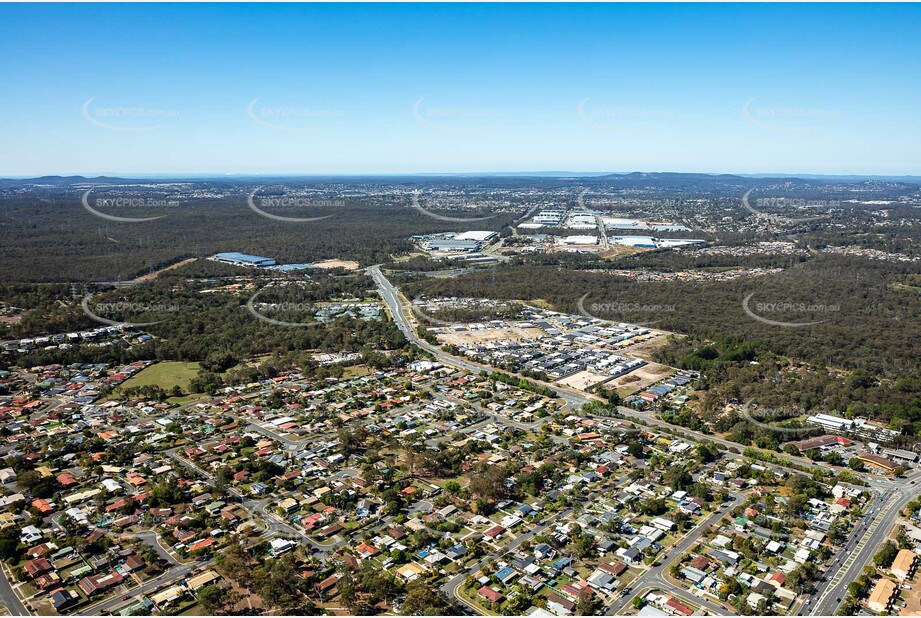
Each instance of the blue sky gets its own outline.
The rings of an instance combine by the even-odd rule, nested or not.
[[[718,173],[921,174],[921,79],[921,5],[601,4],[221,5],[18,5],[0,4],[0,144],[0,175],[131,173],[250,173],[331,174],[541,171],[689,171]]]

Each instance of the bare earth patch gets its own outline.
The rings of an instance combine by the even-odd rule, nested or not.
[[[640,391],[654,383],[662,380],[675,373],[676,370],[667,366],[656,363],[650,363],[612,382],[621,396],[626,396]]]
[[[312,265],[322,269],[329,269],[342,268],[348,270],[358,270],[360,266],[358,262],[333,259],[329,260],[325,260]]]

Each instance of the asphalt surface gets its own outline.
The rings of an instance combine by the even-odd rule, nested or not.
[[[520,535],[506,545],[484,557],[466,570],[456,575],[441,586],[441,590],[451,598],[455,598],[473,609],[469,604],[457,595],[457,588],[465,582],[466,577],[475,575],[486,565],[491,561],[497,560],[508,552],[514,550],[522,544],[540,534],[557,520],[567,516],[573,511],[570,507],[548,518],[527,532]]]
[[[123,607],[137,602],[138,598],[152,593],[162,586],[186,578],[194,570],[207,562],[196,562],[189,564],[182,564],[174,566],[158,577],[150,580],[141,585],[130,588],[123,588],[121,592],[117,592],[109,598],[83,609],[79,615],[94,616],[109,612],[115,612]],[[129,600],[122,600],[122,596],[131,596]],[[134,581],[127,578],[126,582]]]
[[[25,616],[32,615],[26,609],[19,597],[13,589],[7,577],[4,569],[0,575],[0,603],[8,609],[11,615],[20,616]]]
[[[807,615],[834,615],[847,595],[847,585],[859,576],[865,566],[871,563],[873,557],[887,537],[901,510],[909,502],[917,498],[921,491],[918,487],[917,482],[921,477],[921,471],[915,471],[906,478],[906,486],[887,495],[880,495],[872,504],[873,514],[864,518],[862,527],[857,530],[863,531],[862,536],[852,535],[839,555],[839,562],[834,574],[829,572],[827,579],[810,597],[811,603],[806,608]],[[911,485],[913,479],[916,483]]]
[[[736,501],[722,507],[703,522],[699,523],[691,532],[686,535],[675,545],[668,549],[668,558],[664,560],[657,566],[652,567],[631,583],[631,589],[637,591],[654,588],[682,597],[694,604],[702,606],[717,615],[728,615],[733,613],[731,610],[705,599],[689,593],[688,589],[677,586],[665,579],[665,575],[674,563],[678,561],[687,549],[695,544],[708,528],[724,517],[734,504],[743,500],[744,496],[734,491],[731,495]],[[621,605],[617,607],[613,604],[607,608],[606,615],[621,615],[631,604],[634,595],[628,594]]]
[[[468,360],[448,353],[436,346],[420,338],[413,328],[409,319],[399,298],[399,292],[382,273],[379,266],[371,266],[367,270],[368,275],[372,277],[377,285],[380,294],[389,307],[395,322],[405,337],[415,345],[426,350],[436,358],[441,363],[464,369],[473,373],[478,373],[485,371],[490,373],[497,370],[495,368]],[[555,392],[556,396],[564,400],[572,407],[576,409],[591,401],[603,401],[598,397],[584,395],[569,389],[565,389],[550,383],[540,382],[540,384],[549,388]]]
[[[921,487],[913,482],[921,479],[921,471],[914,471],[899,487],[887,479],[867,478],[877,495],[870,507],[874,512],[865,518],[828,570],[826,578],[809,597],[810,604],[802,606],[809,615],[833,615],[846,595],[846,586],[857,577],[885,539],[903,507],[921,493]],[[690,594],[688,590],[674,585],[664,577],[673,563],[698,540],[705,530],[725,514],[725,508],[712,515],[669,550],[669,559],[640,576],[630,587],[635,590],[657,588],[690,600],[717,615],[727,615],[732,611]],[[95,615],[115,611],[164,585],[184,578],[205,563],[201,561],[187,564],[178,563],[149,533],[140,533],[139,537],[153,546],[172,566],[162,575],[132,588],[123,587],[123,592],[84,609],[81,615]],[[375,265],[367,270],[376,282],[379,292],[389,306],[395,322],[407,339],[430,353],[440,362],[476,373],[483,371],[492,372],[494,368],[449,354],[419,337],[404,311],[396,289]],[[229,487],[228,492],[240,499],[242,506],[267,525],[265,535],[292,534],[304,539],[317,553],[330,554],[348,542],[344,539],[328,543],[317,543],[303,531],[286,523],[268,511],[268,499],[252,499]],[[549,518],[446,582],[441,589],[456,598],[456,589],[468,576],[476,573],[486,564],[541,533],[557,519],[569,515],[571,508]],[[627,408],[619,408],[622,414],[687,435],[690,439],[707,441],[738,450],[741,445],[668,424],[652,415]],[[0,577],[0,601],[13,615],[24,616],[30,615],[4,573]],[[596,398],[544,383],[569,405],[576,408]],[[303,446],[303,441],[289,439],[258,425],[250,425],[254,429],[279,441],[291,448]],[[211,482],[214,476],[174,452],[168,454],[178,463],[195,471]],[[523,424],[486,412],[494,421],[531,430],[533,424]],[[790,457],[803,463],[815,464],[802,458]],[[610,604],[607,614],[613,615],[615,604]],[[374,527],[387,526],[391,517]],[[131,600],[121,600],[126,594],[131,596]]]
[[[886,537],[904,505],[921,495],[921,487],[911,481],[921,481],[921,471],[916,471],[898,485],[893,480],[871,476],[865,476],[871,491],[876,495],[871,507],[875,512],[862,520],[856,534],[863,532],[863,536],[850,539],[826,571],[825,579],[809,598],[811,607],[804,605],[810,615],[833,615],[846,595],[847,584],[857,577]],[[495,369],[448,353],[420,338],[414,330],[399,298],[398,291],[381,272],[379,266],[372,266],[367,271],[377,284],[379,293],[388,305],[395,322],[408,340],[431,353],[440,362],[473,372],[490,371]],[[701,536],[707,524],[714,523],[709,521],[699,527],[671,551],[671,560],[641,576],[632,587],[637,590],[650,587],[662,588],[673,592],[679,590],[687,597],[688,591],[679,589],[664,579],[662,575],[676,558]],[[654,414],[619,406],[619,412],[626,417],[662,427],[696,441],[707,441],[729,449],[742,450],[743,445],[676,426],[656,418]],[[562,389],[553,384],[545,384],[569,405],[577,409],[595,398]],[[475,573],[479,568],[479,563],[469,571],[454,577],[441,588],[452,594],[468,573]],[[718,615],[732,612],[696,596],[694,601]],[[813,466],[814,462],[805,458],[786,455],[787,461]],[[714,514],[710,519],[718,520],[721,514]],[[893,495],[901,485],[898,495]]]

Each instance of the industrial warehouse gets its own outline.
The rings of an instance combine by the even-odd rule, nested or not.
[[[460,233],[451,232],[410,237],[411,240],[427,251],[438,254],[467,253],[478,252],[485,246],[498,238],[498,233],[494,231],[469,231]]]
[[[276,270],[280,272],[290,272],[309,269],[318,267],[316,265],[295,263],[296,264],[277,264],[276,259],[265,257],[252,255],[236,252],[223,252],[211,256],[211,260],[235,266]]]
[[[212,259],[219,262],[239,266],[253,267],[262,268],[271,267],[276,265],[276,260],[271,258],[257,256],[236,252],[226,252],[215,254]]]

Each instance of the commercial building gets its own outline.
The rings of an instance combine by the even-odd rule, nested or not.
[[[594,215],[590,213],[578,212],[574,212],[569,215],[565,224],[565,227],[569,229],[593,229],[597,227],[597,223]]]
[[[647,227],[643,223],[634,219],[611,217],[602,217],[602,221],[606,229],[627,229],[631,230],[644,229]]]
[[[910,464],[916,463],[920,457],[917,453],[903,449],[882,449],[882,455],[898,462]]]
[[[653,237],[645,236],[615,236],[610,239],[611,243],[624,246],[629,246],[641,248],[649,248],[653,249],[657,248],[656,242]]]
[[[887,611],[896,592],[897,588],[894,582],[885,578],[881,578],[874,588],[870,595],[868,602],[868,608],[872,611],[879,613]]]
[[[482,243],[486,243],[491,241],[498,237],[498,232],[492,231],[467,231],[454,236],[454,241],[462,241],[473,240]]]
[[[240,266],[257,267],[261,268],[275,266],[277,261],[275,259],[234,252],[227,252],[214,255],[213,259],[220,262]]]
[[[809,416],[805,421],[811,424],[819,425],[826,428],[841,431],[849,431],[853,430],[855,424],[854,421],[831,415],[823,414],[819,414],[817,415]]]
[[[474,252],[479,251],[482,246],[482,242],[475,240],[459,240],[455,238],[453,239],[441,239],[431,240],[426,243],[426,248],[431,251],[456,252]]]
[[[663,239],[661,238],[656,240],[656,244],[658,248],[674,248],[692,246],[702,245],[706,244],[706,241],[701,239]]]
[[[830,435],[825,435],[798,441],[794,441],[786,443],[795,447],[801,453],[809,450],[816,449],[824,450],[841,446],[848,446],[854,443],[852,441],[840,436]]]
[[[917,555],[912,551],[907,549],[903,549],[899,551],[890,568],[891,573],[901,581],[908,579],[913,575]]]
[[[553,227],[557,227],[560,223],[564,215],[564,212],[560,210],[544,210],[537,214],[532,220],[535,223],[539,223],[546,226]]]
[[[578,235],[568,236],[562,238],[562,244],[567,245],[598,245],[598,238],[594,236]]]
[[[891,460],[887,459],[883,457],[867,453],[863,453],[858,456],[858,460],[872,467],[890,473],[900,466]]]

